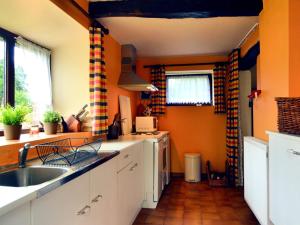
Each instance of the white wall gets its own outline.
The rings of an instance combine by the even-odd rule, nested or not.
[[[77,112],[84,104],[89,103],[89,38],[88,31],[78,24],[78,29],[74,30],[70,35],[70,40],[62,45],[53,49],[52,58],[52,64],[53,98],[54,108],[66,117]]]

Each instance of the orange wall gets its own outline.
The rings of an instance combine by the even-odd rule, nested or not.
[[[276,103],[274,100],[275,97],[281,97],[288,96],[289,92],[289,49],[288,51],[289,43],[289,38],[288,31],[289,33],[288,12],[288,1],[276,0],[264,1],[264,8],[260,15],[259,20],[260,24],[259,28],[260,44],[261,48],[260,53],[260,73],[258,81],[259,86],[262,91],[262,95],[254,102],[254,136],[266,140],[267,140],[266,130],[277,130],[277,110]]]
[[[290,20],[289,28],[290,30],[289,44],[290,52],[290,70],[289,91],[289,95],[293,97],[299,97],[300,95],[300,41],[300,1],[298,0],[290,0],[290,6],[289,4],[290,12],[289,18]]]
[[[262,90],[262,95],[254,102],[254,136],[262,139],[267,140],[266,130],[277,130],[277,106],[274,97],[300,97],[300,75],[299,77],[300,68],[299,64],[300,60],[300,1],[296,0],[280,1],[282,0],[264,1],[264,8],[260,15],[259,20],[260,25],[258,30],[250,35],[248,39],[241,48],[241,56],[245,55],[248,49],[254,44],[256,39],[260,41],[261,53],[257,60],[257,87]]]
[[[105,50],[107,79],[108,99],[108,110],[109,124],[112,123],[115,113],[117,113],[119,109],[118,98],[119,95],[124,95],[130,97],[131,101],[131,105],[133,117],[135,117],[136,111],[136,100],[137,102],[136,96],[137,96],[136,92],[130,91],[125,90],[118,87],[117,85],[120,74],[121,68],[121,47],[119,43],[113,39],[110,35],[106,35],[104,39],[104,46]]]
[[[213,167],[219,170],[224,170],[224,165],[226,158],[225,147],[226,117],[223,115],[215,115],[213,112],[213,107],[206,106],[202,107],[186,106],[174,106],[170,107],[167,107],[166,113],[167,114],[159,118],[159,130],[167,130],[171,132],[171,172],[184,172],[184,153],[189,152],[200,152],[202,159],[202,168],[205,169],[205,160],[210,160]],[[149,69],[144,69],[142,65],[153,64],[188,63],[216,61],[222,61],[227,60],[227,57],[207,56],[185,56],[181,57],[171,57],[149,58],[138,58],[137,63],[137,73],[150,81],[150,73]],[[170,67],[166,70],[187,70],[208,69],[212,69],[212,66],[193,66],[191,67]]]

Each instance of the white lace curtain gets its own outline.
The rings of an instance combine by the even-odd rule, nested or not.
[[[26,40],[20,37],[18,37],[16,41],[15,54],[15,67],[19,67],[22,68],[25,74],[25,82],[26,87],[30,100],[33,110],[32,116],[33,122],[37,122],[41,120],[44,112],[49,109],[52,109],[52,94],[51,81],[50,60],[50,56],[51,52],[48,50]]]
[[[167,76],[167,104],[180,104],[211,103],[211,88],[210,81],[208,77],[203,75],[195,76],[196,75],[186,76],[175,75],[173,76]]]

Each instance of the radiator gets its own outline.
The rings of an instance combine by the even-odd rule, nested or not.
[[[260,140],[253,137],[244,137],[244,197],[247,203],[261,225],[269,225],[268,204],[268,146],[266,142]]]

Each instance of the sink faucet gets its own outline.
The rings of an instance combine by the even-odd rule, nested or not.
[[[19,160],[18,164],[19,168],[23,168],[26,167],[26,162],[28,151],[30,148],[30,144],[28,143],[26,143],[23,148],[22,147],[19,151],[18,160]]]

